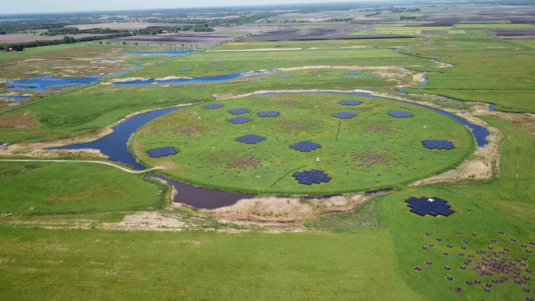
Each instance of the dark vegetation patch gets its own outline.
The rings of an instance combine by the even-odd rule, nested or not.
[[[353,158],[353,161],[358,161],[365,164],[367,168],[369,168],[374,165],[376,164],[383,163],[385,164],[389,162],[393,159],[386,153],[379,153],[377,150],[373,151],[369,151],[369,150],[362,153],[361,153]]]
[[[244,171],[247,167],[251,167],[256,168],[260,165],[260,160],[257,158],[253,156],[241,156],[233,155],[229,157],[231,157],[231,161],[227,162],[227,167],[230,168],[237,168],[244,169]]]
[[[21,164],[5,165],[0,165],[0,179],[1,179],[13,176],[40,168],[40,166],[32,163],[23,164],[25,163]]]
[[[279,102],[280,104],[285,106],[289,106],[297,104],[297,101],[291,100],[283,100]]]
[[[393,131],[396,129],[401,130],[399,129],[403,129],[399,127],[393,128],[395,127],[390,127],[384,124],[376,123],[371,123],[366,126],[366,130],[367,132],[380,133],[388,133]]]
[[[306,130],[310,127],[309,123],[305,122],[291,122],[283,121],[282,123],[282,127],[287,130]]]
[[[190,126],[184,126],[174,131],[174,134],[177,134],[177,132],[181,134],[186,134],[184,135],[190,136],[190,134],[200,132],[204,132],[206,129],[198,125],[192,125]]]
[[[4,128],[25,127],[38,127],[39,123],[37,122],[36,117],[32,117],[30,116],[26,113],[16,113],[18,114],[14,114],[6,116],[0,118],[0,128]]]

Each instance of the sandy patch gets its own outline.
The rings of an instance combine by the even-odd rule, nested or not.
[[[276,223],[280,224],[301,222],[311,218],[316,218],[321,215],[332,213],[348,212],[354,210],[359,206],[373,197],[360,194],[354,195],[348,195],[338,196],[327,199],[318,199],[302,200],[297,197],[276,197],[272,196],[240,200],[234,205],[211,210],[201,210],[201,212],[211,214],[223,220],[245,222]]]
[[[181,228],[186,226],[186,223],[175,216],[167,216],[159,212],[138,212],[134,214],[125,216],[123,221],[116,223],[104,223],[101,227],[105,229],[124,230],[139,230],[162,231],[181,231]]]
[[[166,76],[168,77],[158,78],[154,79],[158,81],[163,81],[177,79],[192,79],[192,77],[184,77],[170,76]]]
[[[217,50],[205,51],[208,52],[248,52],[267,51],[298,51],[303,49],[301,48],[261,48],[259,49],[244,49],[224,50]]]
[[[111,80],[111,82],[125,82],[138,80],[145,81],[150,80],[150,78],[135,77],[132,77],[128,78],[120,78]]]
[[[472,154],[477,158],[473,159],[467,159],[460,165],[456,168],[435,176],[425,179],[417,181],[408,186],[418,186],[442,182],[455,182],[467,179],[489,179],[494,176],[492,175],[499,176],[500,144],[502,138],[502,134],[498,129],[486,126],[489,130],[490,134],[487,140],[489,144],[483,147],[477,147],[476,151]]]
[[[225,95],[219,95],[215,94],[212,96],[219,100],[223,100],[239,98],[247,97],[260,94],[271,93],[284,93],[317,92],[329,92],[352,93],[357,93],[376,94],[376,92],[367,90],[356,89],[354,90],[262,90],[249,93],[246,94],[234,95],[229,94]]]

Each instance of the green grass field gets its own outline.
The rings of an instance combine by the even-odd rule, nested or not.
[[[452,28],[450,27],[375,27],[374,29],[374,33],[378,34],[393,35],[421,35],[423,30],[424,31],[448,31]]]
[[[527,29],[531,29],[534,27],[530,24],[512,24],[496,23],[494,24],[490,23],[487,23],[483,24],[457,24],[453,26],[456,28],[479,28],[483,29],[490,28],[507,28],[522,29],[526,28]]]
[[[531,169],[535,138],[530,134],[502,121],[486,118],[487,122],[500,129],[505,137],[501,162],[501,178],[490,181],[467,181],[460,183],[431,185],[406,189],[374,199],[354,212],[326,216],[306,223],[313,233],[277,234],[250,233],[236,234],[196,231],[177,233],[103,231],[99,230],[69,230],[17,229],[4,224],[0,230],[0,247],[2,287],[1,298],[34,299],[37,293],[41,298],[75,299],[83,295],[103,299],[145,299],[156,295],[162,299],[300,299],[312,296],[316,299],[354,299],[465,300],[516,300],[527,296],[511,281],[493,286],[491,294],[483,292],[481,285],[467,286],[463,281],[479,279],[488,284],[490,277],[480,277],[469,269],[462,271],[457,268],[468,255],[491,244],[498,250],[506,246],[513,251],[506,257],[513,259],[526,254],[518,245],[534,239],[533,206],[529,195],[533,193]],[[449,201],[456,213],[447,218],[421,217],[409,212],[404,200],[410,196],[439,196]],[[463,240],[470,240],[464,257],[457,256]],[[420,246],[435,243],[435,248],[422,250]],[[462,287],[463,294],[453,293],[453,287]],[[423,267],[420,274],[413,270],[414,265]],[[508,240],[511,236],[519,240],[515,245]],[[445,276],[453,276],[454,282],[445,281]],[[423,263],[428,260],[434,264],[429,267]],[[441,252],[450,252],[449,256],[442,256]],[[445,244],[453,244],[453,249],[447,248]],[[444,266],[453,267],[449,273]],[[493,238],[497,239],[496,244],[489,241]],[[476,238],[469,233],[478,233]]]
[[[501,40],[484,31],[472,31],[463,36],[454,36],[431,38],[426,46],[416,44],[406,52],[430,58],[435,58],[440,61],[455,64],[454,68],[443,69],[441,74],[432,74],[428,76],[429,82],[426,86],[407,89],[408,93],[435,94],[470,101],[492,102],[497,104],[496,110],[518,112],[535,112],[535,102],[531,101],[529,97],[535,88],[535,74],[533,70],[533,52],[531,48],[512,41]]]
[[[40,47],[28,48],[23,51],[15,52],[0,52],[0,60],[8,59],[12,59],[26,56],[43,54],[45,53],[74,48],[81,47],[77,44],[63,44],[61,45],[46,46]]]
[[[51,163],[31,162],[27,163],[9,162],[0,162],[0,186],[4,187],[0,190],[0,213],[10,213],[14,215],[37,215],[100,212],[132,211],[162,208],[165,204],[165,198],[168,188],[158,183],[144,179],[139,175],[131,175],[113,167],[87,163]]]
[[[245,77],[227,82],[164,85],[126,86],[99,83],[28,104],[0,106],[0,124],[15,125],[0,129],[0,140],[16,144],[0,147],[1,153],[11,151],[10,157],[23,157],[33,141],[42,143],[91,135],[133,113],[191,103],[198,104],[155,119],[131,137],[128,147],[146,166],[167,166],[156,173],[204,187],[261,193],[255,203],[276,195],[323,195],[394,187],[392,192],[377,195],[349,212],[326,214],[301,222],[260,223],[245,215],[233,221],[214,212],[168,205],[172,187],[113,167],[88,163],[0,162],[0,300],[148,300],[497,300],[522,300],[535,297],[535,283],[517,285],[512,280],[535,276],[524,269],[532,269],[535,234],[534,173],[535,135],[522,129],[535,111],[532,95],[535,85],[533,42],[502,40],[485,30],[457,30],[423,25],[419,27],[376,27],[376,33],[413,35],[417,38],[224,43],[184,57],[121,55],[118,50],[162,50],[170,47],[103,45],[66,45],[32,48],[16,53],[0,53],[0,66],[5,77],[33,75],[53,70],[62,73],[104,63],[94,63],[95,58],[120,58],[122,67],[141,61],[144,69],[123,77],[206,76],[244,71],[326,65],[372,67],[356,70],[362,74],[348,77],[346,69],[305,68]],[[362,89],[461,112],[468,118],[479,118],[502,134],[494,176],[485,180],[464,179],[453,182],[415,186],[408,184],[453,168],[467,158],[479,158],[471,132],[452,119],[421,107],[386,100],[339,95],[291,95],[233,98],[229,97],[261,90],[302,90],[345,90]],[[519,276],[502,283],[491,283],[505,274],[481,276],[471,269],[482,259],[477,250],[492,251],[511,250],[498,255],[510,261],[527,256]],[[419,216],[410,212],[405,200],[412,196],[444,198],[455,212],[450,217]],[[330,184],[298,185],[292,172],[321,168],[333,177]],[[250,108],[253,122],[235,126],[227,121],[231,108]],[[426,139],[451,140],[456,147],[453,151],[425,150],[419,141]],[[532,28],[524,24],[499,23],[457,24],[454,28]],[[177,155],[155,159],[147,156],[146,150],[172,145],[180,151]],[[305,154],[288,148],[290,144],[306,140],[322,144],[322,148]],[[496,103],[498,112],[482,117],[473,102]],[[238,143],[235,138],[248,134],[266,136],[266,141],[253,145]],[[296,51],[220,52],[214,50],[238,50],[262,48],[302,48]],[[387,115],[391,111],[409,111],[417,116],[398,120]],[[237,157],[252,157],[255,166],[237,169]],[[331,114],[343,111],[358,113],[358,117],[347,120],[332,118]],[[257,118],[257,111],[280,111],[281,117]],[[378,153],[389,161],[370,165],[364,162]],[[340,106],[339,102],[347,99],[363,101],[358,107]],[[318,202],[326,208],[330,201],[300,198],[299,204]],[[202,109],[205,103],[221,103],[226,106],[217,110]],[[447,34],[419,36],[425,30],[446,30]],[[418,86],[422,73],[430,79],[426,86]],[[459,268],[467,257],[472,259],[465,271]],[[465,281],[481,280],[483,284],[470,286]],[[493,285],[489,294],[482,289],[487,282]],[[346,194],[357,205],[359,195]],[[439,95],[461,100],[455,101],[428,95]],[[385,14],[377,18],[389,19],[395,14]],[[292,75],[290,79],[279,79],[278,75]],[[410,94],[400,96],[401,86]],[[109,64],[102,73],[116,68]],[[523,112],[508,115],[498,111]],[[437,64],[433,59],[456,66]],[[168,219],[178,223],[167,227]],[[179,68],[194,68],[180,73]],[[92,74],[85,69],[77,74]]]
[[[460,163],[474,148],[473,138],[465,128],[454,120],[428,109],[387,100],[339,95],[283,95],[244,98],[220,102],[226,106],[218,109],[204,109],[198,106],[184,109],[164,116],[148,124],[140,130],[134,143],[137,155],[150,166],[157,166],[169,160],[176,165],[163,173],[195,185],[235,191],[286,194],[328,194],[387,188],[438,173]],[[324,170],[332,179],[330,183],[309,186],[300,184],[291,176],[294,172],[313,169]],[[422,147],[421,141],[427,139],[452,141],[456,147],[453,151],[429,150]],[[171,146],[179,149],[179,154],[169,157],[151,158],[145,153],[148,149]],[[226,111],[239,108],[248,108],[251,112],[238,116],[252,118],[252,122],[238,125],[228,122],[229,118],[238,117]],[[322,145],[320,149],[303,153],[289,148],[289,144],[308,141]],[[250,134],[266,137],[266,141],[252,145],[236,142],[236,138]],[[393,118],[386,113],[395,111],[409,111],[417,116],[408,118]],[[330,116],[339,112],[351,112],[359,115],[351,119],[340,119]],[[269,118],[256,117],[260,111],[279,111],[281,116]],[[358,100],[364,102],[357,106],[339,105],[343,99]],[[234,165],[239,158],[249,158],[250,162],[240,168]]]

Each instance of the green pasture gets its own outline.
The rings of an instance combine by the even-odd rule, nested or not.
[[[378,34],[393,35],[418,35],[422,34],[422,31],[448,31],[452,28],[450,27],[375,27],[374,29],[374,33]]]
[[[166,300],[172,299],[189,300],[248,300],[307,299],[312,296],[316,300],[376,300],[384,298],[393,298],[401,300],[422,300],[426,299],[411,291],[398,272],[394,247],[389,243],[390,238],[389,231],[362,229],[358,235],[339,235],[315,233],[285,234],[193,232],[161,233],[157,232],[137,232],[38,230],[13,229],[3,228],[0,232],[0,254],[2,261],[0,275],[0,298],[5,299],[35,299],[36,294],[45,299],[65,299],[94,298],[102,300],[143,300],[155,298]]]
[[[137,155],[150,166],[155,166],[171,161],[175,167],[164,170],[165,174],[182,181],[202,186],[234,191],[266,193],[305,194],[327,194],[387,188],[441,172],[461,162],[474,148],[473,138],[467,129],[452,119],[424,108],[388,100],[340,95],[283,95],[245,98],[220,102],[226,106],[218,109],[206,109],[199,106],[188,108],[169,114],[149,123],[139,131],[133,144]],[[333,179],[328,183],[315,184],[311,186],[300,184],[292,177],[293,172],[314,169],[324,170]],[[456,148],[450,151],[425,149],[420,142],[427,139],[452,141]],[[151,158],[146,154],[147,150],[167,146],[177,147],[179,154],[169,157]],[[252,118],[253,122],[237,125],[226,120],[237,116],[226,111],[237,108],[246,108],[252,111],[238,116]],[[310,152],[301,152],[289,148],[289,144],[308,141],[322,145],[321,149]],[[253,145],[237,142],[236,138],[249,134],[264,136],[266,140]],[[386,113],[393,111],[409,111],[417,116],[410,118],[393,118]],[[251,158],[258,163],[239,168],[232,163],[240,158]],[[354,112],[359,116],[344,120],[330,116],[338,112]],[[256,114],[262,111],[278,111],[281,116],[260,118]],[[364,102],[357,106],[339,105],[343,99],[358,100]],[[368,156],[385,156],[381,160],[368,165]],[[289,106],[287,100],[293,101]]]
[[[518,285],[510,281],[503,284],[494,284],[489,280],[500,278],[504,274],[496,274],[491,277],[479,277],[471,268],[476,260],[481,261],[476,253],[477,250],[498,251],[508,247],[511,251],[504,256],[510,260],[524,256],[529,257],[528,268],[532,269],[531,262],[533,255],[526,252],[520,245],[525,243],[531,251],[535,248],[527,243],[535,241],[534,224],[535,210],[532,196],[535,191],[531,184],[534,179],[532,158],[535,154],[535,137],[528,132],[521,130],[506,122],[491,118],[484,118],[490,125],[498,128],[504,137],[499,169],[499,178],[485,181],[466,180],[456,183],[435,184],[426,186],[405,188],[398,192],[381,197],[354,212],[324,216],[306,223],[310,229],[333,232],[353,233],[357,236],[363,226],[374,227],[374,212],[380,229],[387,228],[392,235],[392,243],[396,248],[397,260],[400,266],[399,272],[411,289],[430,300],[522,300],[527,296],[534,296],[520,291],[524,286],[533,291],[535,286],[531,281],[528,285]],[[423,217],[410,213],[405,200],[412,196],[440,197],[448,201],[455,213],[446,218],[429,216]],[[476,256],[465,271],[458,268],[469,255]],[[489,294],[481,289],[485,283],[490,283],[494,286]],[[471,286],[464,283],[478,278],[484,284]],[[456,286],[464,289],[461,295],[452,291]],[[436,246],[423,251],[420,246],[427,246],[431,243]],[[413,270],[416,265],[424,269],[419,273]],[[520,278],[531,275],[523,271]],[[446,280],[447,275],[455,279],[451,282]],[[431,261],[433,266],[427,266],[424,261]],[[512,242],[510,238],[515,238],[518,242]],[[446,265],[450,267],[450,271],[445,270]],[[435,238],[442,238],[441,243]],[[493,250],[486,249],[492,245]],[[444,257],[443,252],[450,254]],[[496,244],[490,241],[496,239]],[[448,243],[454,247],[448,248]],[[499,231],[505,232],[502,236]],[[460,248],[464,245],[466,250]]]
[[[532,29],[534,27],[530,24],[515,24],[499,23],[491,24],[493,23],[475,24],[468,24],[461,23],[453,25],[456,28],[479,28],[483,29],[492,28],[501,28],[524,29],[524,28],[528,29]]]
[[[38,135],[30,134],[37,131],[53,131],[49,134],[54,136],[60,133],[68,135],[100,129],[115,123],[133,113],[151,109],[165,108],[182,104],[203,102],[211,99],[210,90],[200,90],[194,87],[187,87],[174,86],[165,88],[149,86],[128,87],[118,86],[107,86],[97,85],[65,94],[40,102],[31,105],[9,113],[28,112],[36,115],[41,127],[30,129],[1,129],[0,134],[0,140],[14,142],[38,139]],[[23,130],[30,133],[25,134]]]
[[[252,71],[272,69],[323,65],[340,66],[433,66],[433,63],[417,58],[395,53],[390,49],[319,49],[315,50],[244,52],[203,52],[176,59],[168,63],[141,70],[136,73],[136,77],[160,78],[167,76],[179,76],[186,77],[219,75],[247,71]],[[179,71],[184,68],[192,68],[192,71]],[[223,61],[223,63],[211,63],[214,61]],[[131,75],[126,75],[122,77],[131,77]]]
[[[161,208],[165,205],[165,197],[169,188],[159,183],[144,179],[139,175],[129,174],[114,167],[91,163],[86,163],[0,162],[0,213],[10,213],[14,215],[32,215],[103,212],[147,210]]]
[[[493,102],[497,104],[497,110],[520,112],[535,112],[535,102],[530,100],[530,96],[535,88],[535,63],[533,49],[513,41],[508,41],[497,38],[485,31],[471,31],[465,35],[451,35],[444,37],[430,37],[426,45],[416,43],[408,49],[399,49],[405,52],[429,58],[435,58],[439,61],[455,64],[455,68],[442,68],[442,74],[428,74],[429,82],[426,86],[407,89],[408,93],[435,94],[458,98],[462,100],[473,101]]]
[[[398,45],[409,45],[416,40],[414,39],[378,39],[368,40],[364,39],[344,40],[326,40],[304,41],[287,41],[265,42],[236,42],[226,43],[215,47],[214,49],[218,50],[247,49],[278,48],[300,48],[304,49],[315,48],[335,48],[357,46],[380,47],[386,47]]]
[[[67,49],[76,48],[82,46],[78,44],[62,44],[58,45],[47,46],[28,48],[22,51],[16,52],[0,52],[0,60],[9,59],[13,59],[33,55],[38,55],[50,52],[53,52]]]
[[[370,31],[372,30],[369,29],[367,30],[361,30],[357,32],[351,33],[348,35],[370,35]]]
[[[69,135],[102,128],[114,123],[132,113],[146,110],[173,106],[181,104],[211,101],[213,95],[241,94],[261,90],[300,89],[367,89],[378,91],[397,89],[393,86],[412,82],[411,75],[397,70],[398,74],[384,77],[378,72],[363,71],[359,76],[348,76],[344,70],[329,70],[319,69],[287,72],[279,72],[245,77],[227,82],[165,85],[135,86],[104,85],[98,84],[78,89],[4,114],[28,113],[36,117],[41,126],[37,129],[42,133],[47,131],[47,138],[61,134]],[[189,56],[176,58],[169,62],[146,68],[125,77],[162,77],[167,75],[180,76],[205,76],[282,67],[293,67],[322,65],[326,64],[344,66],[351,65],[374,66],[383,66],[388,64],[400,66],[429,67],[434,66],[433,62],[396,53],[390,49],[346,49],[344,50],[324,50],[296,51],[296,53],[268,53],[261,56],[257,53],[223,52],[198,53]],[[3,129],[0,133],[0,140],[15,142],[38,139],[39,135],[23,133],[29,131],[36,132],[34,128],[29,130],[21,129]],[[150,63],[158,59],[146,56],[129,59],[128,63],[139,61]],[[281,74],[292,74],[292,78],[283,80],[276,77]],[[266,55],[272,57],[275,63],[269,63],[264,59],[260,59]],[[193,71],[181,72],[180,68],[193,68]],[[223,60],[223,63],[213,64],[214,60]]]
[[[305,224],[313,232],[284,234],[242,233],[237,234],[193,231],[177,232],[133,232],[127,231],[19,229],[4,223],[0,229],[1,284],[0,295],[3,299],[34,299],[38,293],[41,298],[66,299],[91,298],[121,300],[147,299],[156,296],[162,299],[299,299],[303,298],[349,300],[407,299],[412,300],[520,300],[533,294],[522,293],[522,286],[534,290],[533,283],[520,286],[509,281],[503,284],[494,284],[490,294],[481,288],[492,277],[480,277],[469,268],[465,271],[458,269],[463,260],[490,245],[497,251],[505,247],[512,249],[506,256],[510,260],[523,256],[531,258],[520,245],[535,240],[533,232],[535,208],[530,197],[533,193],[532,175],[535,140],[533,135],[497,119],[485,118],[486,122],[500,130],[504,136],[499,177],[488,181],[467,181],[407,188],[376,198],[353,212],[323,216]],[[446,199],[456,212],[449,217],[421,217],[411,213],[404,200],[411,196],[434,196]],[[481,279],[483,285],[467,286],[465,280]],[[430,243],[436,246],[422,251],[421,246]],[[456,286],[463,289],[461,295],[452,291]],[[419,273],[412,269],[419,265],[423,270]],[[455,278],[452,282],[445,280],[446,275]],[[425,265],[424,261],[432,261],[432,266]],[[511,243],[510,238],[517,238],[517,243]],[[445,271],[444,266],[452,267],[451,271]],[[460,245],[465,245],[468,250],[461,250]]]

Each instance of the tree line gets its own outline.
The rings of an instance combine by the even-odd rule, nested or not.
[[[110,39],[130,36],[134,35],[128,31],[123,33],[118,33],[100,36],[92,36],[88,37],[76,38],[66,36],[62,39],[52,40],[42,40],[20,43],[16,43],[0,44],[0,51],[7,51],[11,49],[15,51],[21,51],[27,48],[52,45],[69,44],[80,42],[84,42],[98,40]]]

